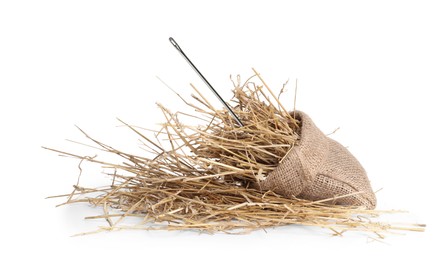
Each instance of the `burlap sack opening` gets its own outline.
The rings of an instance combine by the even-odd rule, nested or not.
[[[321,132],[315,125],[308,115],[300,111],[295,111],[296,118],[300,120],[302,124],[300,135],[301,137],[297,145],[290,151],[279,165],[259,185],[262,190],[271,190],[283,195],[306,199],[313,201],[332,198],[343,195],[354,194],[349,196],[329,201],[328,202],[342,205],[355,206],[364,206],[368,209],[374,209],[376,205],[376,197],[372,190],[368,179],[365,170],[353,155],[344,147]]]

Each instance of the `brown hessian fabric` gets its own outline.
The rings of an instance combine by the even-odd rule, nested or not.
[[[259,185],[262,190],[271,190],[281,195],[300,198],[314,201],[334,198],[345,195],[350,195],[343,197],[326,201],[326,203],[332,203],[350,206],[364,206],[368,209],[374,209],[376,205],[376,198],[371,188],[368,178],[364,169],[354,156],[342,145],[323,134],[315,125],[308,115],[300,111],[295,112],[296,117],[302,124],[299,142],[290,151],[280,163]]]

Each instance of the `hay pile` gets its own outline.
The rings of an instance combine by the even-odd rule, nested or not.
[[[105,162],[92,158],[47,148],[64,155],[99,164],[106,168],[112,168],[115,173],[109,174],[112,182],[107,188],[83,187],[76,184],[72,193],[65,195],[69,199],[62,205],[74,203],[89,203],[104,209],[104,214],[97,216],[91,216],[86,219],[101,218],[107,220],[108,226],[99,227],[99,231],[127,229],[166,230],[183,230],[190,229],[213,233],[219,232],[239,233],[283,225],[294,224],[327,228],[339,235],[348,230],[372,232],[381,237],[392,230],[404,230],[421,231],[425,228],[421,225],[394,225],[372,221],[381,212],[355,207],[333,205],[329,203],[335,198],[319,201],[310,201],[293,198],[287,198],[270,191],[262,191],[256,188],[279,163],[299,139],[300,123],[279,103],[279,97],[275,96],[255,70],[255,75],[242,84],[239,77],[234,84],[234,95],[230,105],[243,123],[245,127],[239,127],[226,110],[217,109],[192,85],[197,94],[194,104],[185,102],[195,110],[195,114],[187,115],[181,112],[173,113],[161,105],[158,106],[167,120],[152,140],[142,130],[122,122],[144,140],[148,155],[143,157],[117,150],[91,137],[84,132],[85,136],[104,152],[115,154],[125,160],[121,163]],[[180,116],[190,116],[202,120],[204,124],[196,126],[183,125]],[[137,216],[140,220],[138,225],[124,225],[123,219]],[[252,83],[253,77],[257,77],[261,84]]]

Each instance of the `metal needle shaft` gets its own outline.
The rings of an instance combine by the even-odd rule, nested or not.
[[[196,67],[183,51],[179,45],[177,43],[171,36],[169,40],[172,44],[180,53],[186,60],[190,65],[196,72],[204,82],[210,89],[220,101],[226,108],[241,128],[242,127],[244,126],[240,119],[239,118],[234,112],[231,108],[222,98],[218,93],[211,85],[207,80]]]

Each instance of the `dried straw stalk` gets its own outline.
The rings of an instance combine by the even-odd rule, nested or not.
[[[245,127],[239,127],[233,120],[227,111],[214,108],[208,100],[192,85],[198,96],[193,96],[196,102],[187,104],[195,110],[195,114],[189,116],[206,120],[206,124],[198,126],[183,125],[179,119],[181,112],[173,113],[159,104],[166,121],[152,140],[144,134],[141,129],[122,122],[143,139],[148,155],[143,157],[117,150],[83,133],[103,151],[117,155],[126,161],[118,164],[47,148],[67,156],[100,164],[104,167],[115,169],[111,175],[112,183],[107,188],[86,188],[76,184],[72,193],[55,197],[68,196],[66,204],[85,202],[104,208],[104,215],[86,217],[89,219],[105,219],[109,225],[101,227],[97,231],[129,229],[147,229],[181,230],[192,229],[213,233],[219,231],[223,232],[238,233],[278,226],[294,224],[327,228],[339,235],[348,230],[372,232],[382,238],[385,233],[395,230],[423,231],[425,226],[417,224],[391,224],[372,221],[381,213],[389,213],[393,211],[374,211],[361,208],[328,204],[335,198],[321,201],[310,201],[294,198],[285,198],[271,191],[265,192],[256,189],[254,183],[261,181],[276,167],[301,136],[297,134],[301,123],[293,119],[255,70],[255,75],[242,84],[239,77],[234,86],[233,109],[243,122]],[[129,217],[141,217],[141,222],[136,225],[124,225],[123,220]],[[254,77],[258,77],[262,84],[258,85],[250,81]],[[162,145],[164,139],[168,140],[168,149]]]

